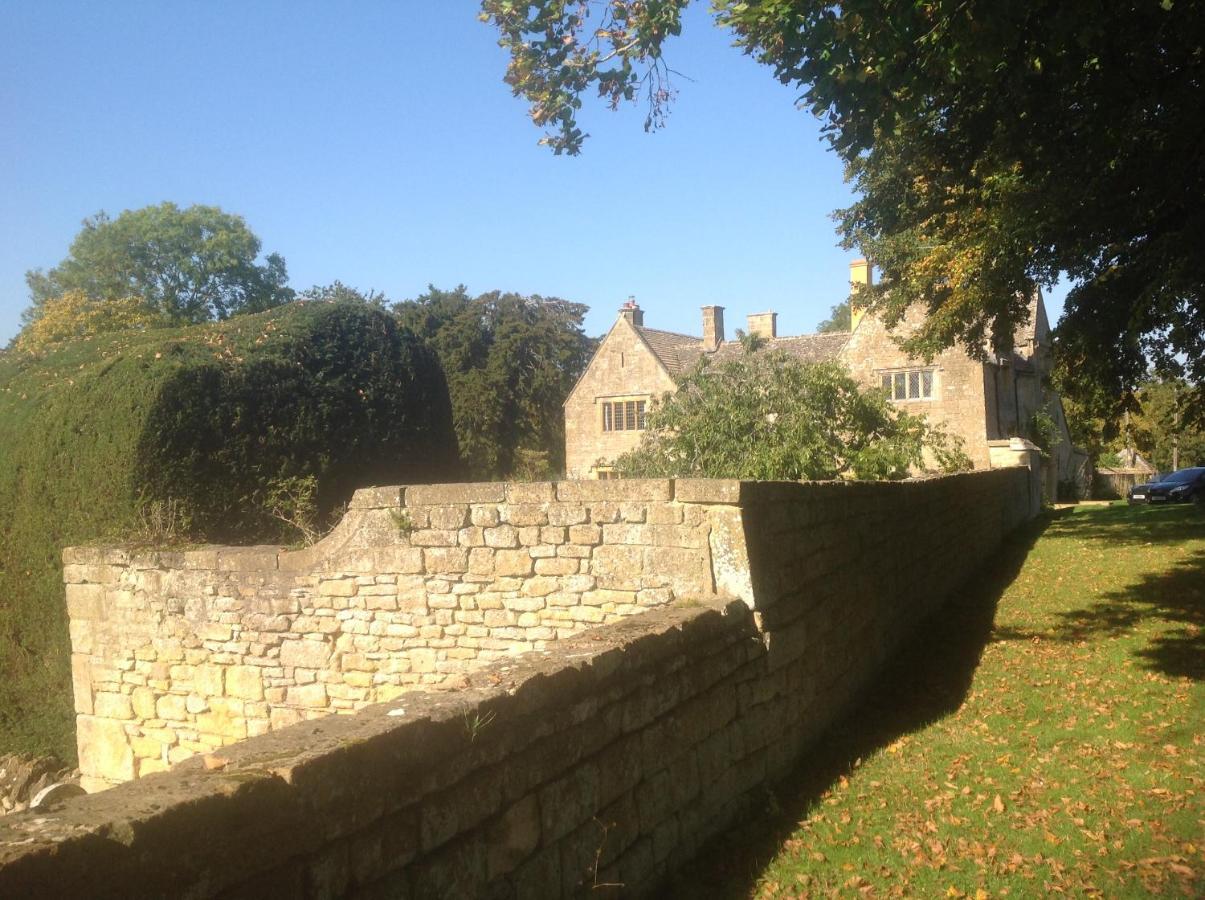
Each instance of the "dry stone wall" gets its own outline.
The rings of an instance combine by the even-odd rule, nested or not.
[[[148,552],[117,548],[72,548],[64,556],[82,784],[92,790],[167,768],[191,755],[329,713],[353,711],[424,685],[454,684],[476,664],[542,647],[576,632],[685,597],[702,598],[716,595],[711,540],[738,522],[732,505],[701,502],[687,482],[651,481],[441,485],[365,489],[357,493],[345,518],[332,534],[307,551],[284,551],[271,547]]]
[[[765,783],[781,777],[863,689],[888,654],[985,562],[1010,530],[1034,514],[1026,468],[1016,468],[904,484],[804,485],[678,482],[671,502],[696,503],[733,513],[712,535],[717,583],[750,590],[746,597],[661,606],[465,673],[457,689],[439,684],[345,716],[306,721],[189,759],[175,768],[37,813],[12,815],[0,823],[0,896],[188,897],[469,897],[654,896],[662,880],[751,805]]]

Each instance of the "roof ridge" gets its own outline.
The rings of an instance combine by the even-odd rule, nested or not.
[[[640,331],[668,335],[694,341],[702,341],[701,337],[686,334],[678,332],[669,331],[664,329],[656,329],[643,326],[636,326]]]

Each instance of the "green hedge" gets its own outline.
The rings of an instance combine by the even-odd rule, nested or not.
[[[191,517],[194,540],[247,542],[291,539],[263,505],[273,480],[314,476],[320,517],[336,511],[358,485],[454,479],[457,456],[446,384],[434,354],[383,311],[361,304],[297,303],[273,311],[208,325],[92,338],[38,359],[0,356],[0,750],[52,751],[69,760],[75,755],[68,640],[60,557],[64,545],[125,538],[139,531],[139,509],[171,499]]]

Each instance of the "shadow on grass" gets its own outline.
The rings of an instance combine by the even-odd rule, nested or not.
[[[733,898],[750,896],[762,871],[813,806],[832,785],[869,754],[956,711],[966,697],[985,646],[992,640],[994,615],[1001,596],[1016,577],[1036,539],[1071,511],[1064,510],[1038,520],[1008,540],[991,566],[973,579],[940,611],[926,620],[863,694],[863,700],[825,733],[818,745],[800,759],[792,776],[774,786],[770,811],[754,810],[754,816],[706,844],[693,864],[671,882],[663,896],[678,898]]]
[[[1084,541],[1099,541],[1114,545],[1155,545],[1180,543],[1194,537],[1205,536],[1205,510],[1194,504],[1163,504],[1153,505],[1083,507],[1076,510],[1074,520],[1057,521],[1051,527],[1049,537],[1071,537]]]
[[[1198,681],[1205,680],[1205,552],[1198,552],[1182,560],[1166,571],[1147,575],[1131,585],[1104,595],[1103,599],[1083,608],[1059,613],[1060,622],[1052,631],[1032,632],[1011,628],[997,629],[995,640],[1027,640],[1036,638],[1074,643],[1100,636],[1113,637],[1127,633],[1148,619],[1155,619],[1175,623],[1179,626],[1156,636],[1135,653],[1148,669],[1176,677],[1188,677]]]

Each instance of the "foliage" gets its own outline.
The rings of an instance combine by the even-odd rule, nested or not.
[[[138,297],[128,297],[111,300],[92,300],[80,290],[71,290],[61,296],[47,299],[41,306],[39,315],[27,323],[13,341],[13,349],[19,352],[34,354],[47,352],[67,342],[112,332],[162,327],[167,323],[155,312],[148,309]]]
[[[357,302],[383,308],[387,306],[388,302],[384,293],[371,289],[366,292],[344,284],[339,279],[328,285],[316,285],[298,294],[298,299],[309,300],[320,302]]]
[[[718,366],[702,366],[682,380],[678,391],[654,404],[640,447],[618,459],[614,465],[623,475],[645,477],[687,476],[768,480],[832,479],[836,478],[897,479],[907,477],[911,469],[924,467],[926,450],[943,471],[969,468],[969,460],[944,432],[892,406],[880,391],[866,391],[835,362],[807,365],[777,352],[744,355]]]
[[[425,295],[394,307],[400,322],[435,347],[447,378],[461,458],[474,478],[487,478],[511,476],[524,465],[519,456],[520,449],[547,454],[552,471],[564,471],[563,402],[588,361],[594,344],[581,330],[586,306],[562,300],[494,291],[472,298],[462,285],[451,292],[430,287]]]
[[[1159,471],[1166,472],[1195,465],[1205,465],[1205,421],[1191,414],[1190,404],[1194,402],[1194,390],[1181,379],[1164,379],[1151,378],[1141,383],[1135,395],[1137,410],[1130,418],[1129,432],[1135,448]]]
[[[318,520],[317,495],[317,478],[312,475],[290,476],[271,479],[265,484],[263,506],[272,517],[296,532],[307,547],[314,544],[321,536]]]
[[[1051,285],[1063,271],[1074,281],[1057,334],[1059,349],[1079,378],[1119,396],[1144,376],[1149,366],[1205,385],[1205,277],[1194,256],[1199,234],[1205,233],[1205,160],[1202,155],[1205,5],[1177,0],[1108,4],[930,0],[912,2],[793,0],[714,0],[717,22],[735,31],[738,46],[772,68],[776,79],[801,90],[800,104],[818,116],[860,199],[836,215],[843,241],[877,262],[882,278],[860,295],[890,325],[913,303],[924,304],[930,315],[905,347],[924,356],[958,343],[977,355],[988,345],[1009,350],[1035,284]],[[574,0],[482,0],[483,18],[497,26],[510,59],[506,79],[530,103],[534,121],[560,129],[545,140],[558,152],[579,152],[584,136],[574,121],[582,92],[595,87],[612,105],[635,96],[664,70],[663,43],[678,32],[686,0],[578,2]],[[647,93],[651,122],[660,121],[671,92]]]
[[[778,795],[783,811],[725,835],[672,896],[685,897],[1035,897],[1039,896],[1188,897],[1200,895],[1201,636],[1198,628],[1205,552],[1200,513],[1189,508],[1122,508],[1081,508],[1050,523],[1031,546],[1020,542],[923,626],[881,678],[864,692],[867,702],[829,732]]]
[[[68,257],[50,271],[32,270],[26,274],[33,306],[24,313],[27,322],[41,317],[46,301],[76,290],[95,301],[115,301],[130,297],[140,297],[148,310],[173,323],[198,323],[239,313],[264,311],[293,299],[283,257],[271,253],[258,265],[261,244],[240,216],[228,214],[216,207],[195,205],[182,209],[169,202],[132,211],[126,210],[113,220],[103,211],[85,220],[69,251]]]
[[[1033,413],[1027,425],[1027,431],[1033,443],[1043,451],[1049,453],[1061,440],[1061,436],[1057,421],[1047,409],[1039,409]]]
[[[850,332],[852,325],[851,310],[849,300],[844,300],[831,307],[829,318],[820,322],[816,328],[816,333],[829,333]]]
[[[299,304],[202,326],[109,334],[77,341],[43,357],[9,353],[0,362],[0,598],[0,745],[6,749],[53,750],[66,759],[74,755],[68,645],[60,555],[62,547],[96,540],[145,539],[253,542],[295,537],[273,514],[273,487],[317,481],[312,498],[320,525],[359,485],[445,479],[458,473],[447,466],[456,456],[447,391],[435,355],[385,313],[360,304]]]

